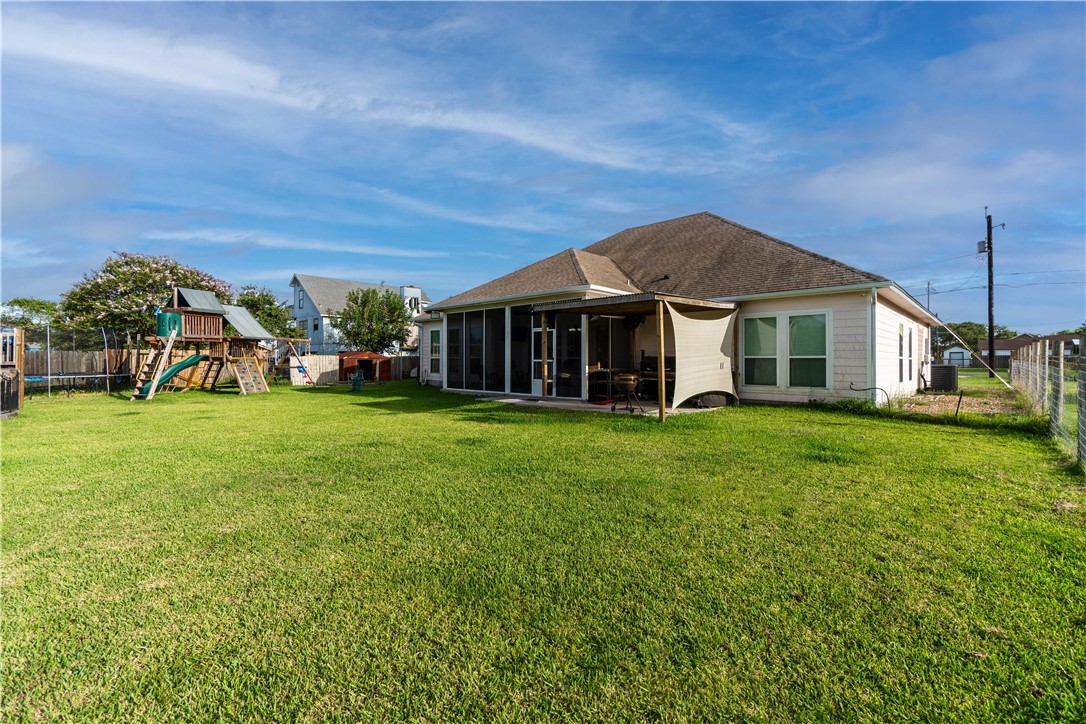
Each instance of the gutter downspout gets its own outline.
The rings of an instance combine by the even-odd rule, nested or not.
[[[872,286],[870,290],[870,302],[868,306],[868,317],[867,344],[868,350],[867,373],[867,386],[871,388],[869,395],[869,401],[877,405],[878,401],[876,386],[877,362],[877,288]]]

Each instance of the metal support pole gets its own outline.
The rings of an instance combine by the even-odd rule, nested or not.
[[[1052,381],[1050,398],[1049,414],[1050,435],[1055,438],[1060,432],[1063,409],[1063,383],[1064,379],[1063,364],[1064,342],[1060,341],[1055,349],[1056,357],[1053,372],[1050,376]]]
[[[105,327],[100,327],[103,339],[104,365],[105,379],[107,395],[110,393],[110,375],[109,352],[108,342],[104,328]]]
[[[664,304],[662,300],[657,300],[656,305],[658,348],[658,365],[657,363],[658,379],[659,420],[662,424],[666,419],[666,384],[665,361],[665,345],[664,322],[663,316],[664,310]]]
[[[541,371],[542,379],[541,397],[547,397],[547,392],[549,373],[549,355],[550,357],[547,313],[544,310],[541,314],[541,339],[542,367]]]
[[[46,325],[46,338],[47,348],[46,367],[47,389],[47,397],[51,397],[51,375],[51,326],[48,322]]]

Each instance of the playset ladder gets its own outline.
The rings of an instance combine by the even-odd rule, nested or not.
[[[145,399],[149,400],[153,398],[157,389],[163,371],[169,362],[170,354],[177,335],[177,330],[173,329],[164,347],[148,357],[137,377],[135,387],[131,399]],[[145,395],[142,390],[146,384],[150,381],[150,386]]]
[[[213,389],[218,380],[224,365],[223,360],[218,358],[211,358],[203,369],[203,374],[199,379],[197,384],[195,385],[204,389]]]
[[[254,394],[268,392],[268,387],[258,361],[255,357],[243,357],[232,360],[232,365],[242,394]]]

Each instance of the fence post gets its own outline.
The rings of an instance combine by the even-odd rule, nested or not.
[[[1078,383],[1077,406],[1077,458],[1080,466],[1086,466],[1086,356],[1080,355],[1078,359]]]
[[[1054,439],[1060,434],[1062,415],[1063,353],[1064,344],[1061,340],[1056,348],[1058,355],[1053,366],[1051,355],[1046,361],[1046,367],[1049,371],[1049,377],[1051,381],[1049,400],[1049,420],[1050,434]]]

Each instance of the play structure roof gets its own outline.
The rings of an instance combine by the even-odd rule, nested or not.
[[[196,312],[201,312],[223,314],[227,313],[213,292],[177,287],[177,308],[188,308]]]
[[[274,339],[275,335],[268,332],[251,314],[248,310],[242,307],[230,305],[223,305],[226,316],[226,321],[231,324],[241,337],[248,339]]]

